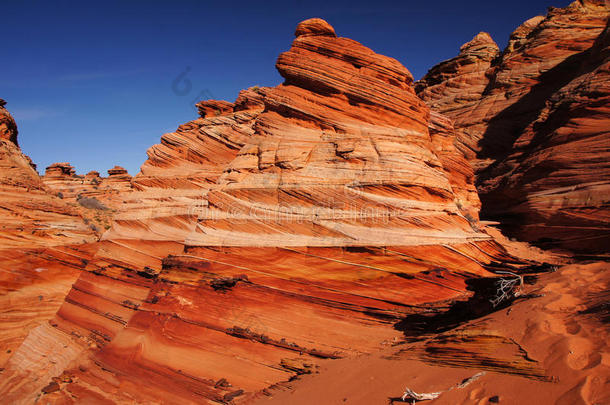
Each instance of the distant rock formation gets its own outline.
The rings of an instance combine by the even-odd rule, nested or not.
[[[17,141],[18,132],[16,124],[12,116],[4,107],[7,104],[5,100],[0,99],[0,139],[9,141],[13,143],[18,146],[18,139]]]
[[[458,57],[435,66],[416,86],[419,95],[434,109],[454,120],[460,149],[471,161],[477,173],[477,183],[485,215],[500,220],[513,235],[549,248],[556,247],[585,252],[605,252],[610,243],[610,150],[608,58],[608,10],[604,0],[576,1],[564,9],[551,8],[546,17],[533,17],[515,30],[506,49],[500,55],[486,34],[480,34],[471,42],[463,46]]]
[[[67,162],[60,163],[55,163],[46,168],[45,177],[52,178],[74,177],[76,174],[74,167]]]
[[[122,209],[122,204],[127,195],[134,190],[131,183],[132,178],[124,168],[116,166],[108,171],[108,177],[101,177],[98,171],[92,171],[84,175],[77,175],[74,167],[70,163],[64,162],[62,163],[55,163],[46,168],[46,172],[42,179],[46,187],[57,196],[76,207],[95,232],[100,236],[109,228],[115,213]]]

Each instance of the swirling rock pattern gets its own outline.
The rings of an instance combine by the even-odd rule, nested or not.
[[[434,108],[454,120],[461,151],[472,161],[477,175],[477,183],[485,215],[500,219],[515,236],[545,246],[594,253],[604,253],[610,241],[609,224],[610,173],[608,145],[610,141],[608,99],[608,32],[606,27],[608,11],[604,1],[576,1],[564,9],[551,8],[547,16],[531,18],[514,31],[507,47],[499,56],[495,56],[490,40],[480,34],[473,41],[478,45],[466,44],[458,57],[434,67],[416,86],[419,95]],[[475,63],[466,63],[473,49],[478,49]],[[459,96],[465,93],[467,100]]]
[[[134,191],[125,194],[110,230],[104,234],[94,258],[73,286],[51,324],[55,331],[37,330],[49,337],[59,332],[72,337],[62,373],[68,377],[47,388],[33,379],[53,369],[35,354],[43,349],[29,350],[39,363],[29,373],[10,365],[3,374],[12,381],[33,381],[13,389],[7,384],[0,391],[12,397],[30,397],[42,389],[45,400],[61,402],[142,402],[191,403],[243,402],[262,394],[267,387],[314,368],[317,359],[346,357],[373,351],[403,336],[393,326],[409,313],[445,309],[453,302],[470,298],[469,280],[493,275],[487,270],[499,262],[519,263],[478,227],[479,201],[473,186],[474,174],[457,148],[451,120],[430,110],[415,94],[411,73],[394,59],[377,54],[353,40],[337,37],[331,25],[317,18],[298,24],[292,48],[279,57],[276,66],[286,82],[274,88],[252,88],[241,92],[235,103],[213,100],[198,103],[200,117],[161,137],[161,143],[148,149],[148,159],[131,182]]]
[[[78,276],[78,271],[93,254],[89,244],[98,239],[85,223],[77,210],[47,190],[28,157],[20,151],[17,141],[17,129],[14,121],[6,109],[0,108],[0,188],[0,368],[31,330],[52,317],[61,304],[71,285]]]

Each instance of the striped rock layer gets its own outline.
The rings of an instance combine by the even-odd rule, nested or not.
[[[0,99],[0,369],[30,331],[53,316],[88,259],[92,257],[92,250],[89,244],[98,239],[84,222],[78,211],[47,190],[34,168],[30,159],[20,151],[17,141],[17,128],[14,120],[4,107],[5,102]]]
[[[597,0],[581,0],[561,9],[551,8],[547,16],[531,18],[515,30],[506,49],[500,54],[490,37],[483,33],[464,46],[457,57],[436,66],[415,86],[419,95],[435,110],[454,120],[460,150],[470,159],[477,173],[477,185],[483,205],[484,214],[500,220],[512,234],[524,240],[537,242],[543,246],[593,253],[605,253],[610,242],[610,165],[610,112],[609,107],[607,3]]]
[[[473,184],[474,174],[456,146],[452,121],[430,110],[415,94],[412,76],[397,60],[377,54],[353,40],[337,37],[330,24],[315,18],[299,24],[292,47],[278,58],[276,66],[285,81],[275,88],[252,88],[242,91],[234,103],[210,100],[197,104],[201,117],[162,137],[161,144],[151,147],[140,173],[132,179],[133,192],[126,193],[110,230],[105,233],[94,257],[73,286],[53,320],[30,334],[5,367],[0,391],[9,401],[32,400],[42,394],[49,403],[243,403],[298,374],[315,371],[317,359],[345,357],[371,352],[404,337],[401,321],[409,314],[441,312],[478,294],[472,280],[488,280],[501,263],[522,266],[478,226],[479,201]]]
[[[77,175],[74,167],[66,162],[61,163],[54,163],[47,168],[42,180],[47,189],[66,202],[77,209],[85,221],[99,237],[110,227],[114,215],[123,209],[123,203],[126,197],[133,189],[131,182],[132,178],[124,168],[116,166],[108,171],[108,177],[101,177],[98,171],[89,172],[85,175]]]

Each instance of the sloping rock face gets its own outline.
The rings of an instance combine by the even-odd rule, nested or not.
[[[474,222],[478,221],[481,205],[475,185],[475,176],[472,167],[464,156],[458,149],[459,146],[456,141],[456,134],[452,121],[438,112],[432,111],[430,117],[429,131],[434,149],[450,182],[456,198],[456,204],[467,220]]]
[[[17,145],[10,141],[2,139],[0,143],[0,203],[2,207],[0,214],[2,248],[20,248],[30,246],[48,246],[81,243],[91,241],[91,233],[82,221],[77,211],[72,209],[58,198],[48,193],[43,183],[31,164],[30,159],[23,154]]]
[[[565,248],[583,252],[604,253],[610,241],[608,229],[610,173],[608,169],[610,135],[609,129],[608,91],[607,8],[603,1],[577,1],[563,9],[551,9],[546,17],[536,17],[525,22],[512,35],[508,46],[501,55],[491,60],[489,68],[474,69],[460,61],[468,58],[469,44],[464,46],[459,56],[432,69],[416,86],[419,95],[434,108],[454,120],[461,151],[473,162],[485,214],[501,220],[513,235],[549,247]],[[467,95],[468,100],[459,97],[457,89]],[[484,53],[488,61],[492,54],[490,50]]]
[[[395,60],[378,54],[350,39],[338,38],[329,23],[315,18],[299,24],[291,49],[279,56],[276,66],[286,81],[276,88],[252,88],[241,92],[235,103],[211,100],[197,104],[201,117],[162,137],[161,144],[148,149],[149,158],[132,182],[135,191],[129,193],[95,256],[75,284],[52,322],[29,336],[6,367],[0,389],[6,399],[34,398],[42,391],[50,402],[109,402],[222,403],[242,403],[263,392],[269,386],[315,368],[316,359],[345,357],[373,351],[404,336],[396,325],[408,314],[441,311],[476,294],[471,280],[488,280],[501,261],[521,265],[476,226],[479,202],[473,187],[473,173],[454,145],[455,135],[450,119],[430,112],[414,92],[410,73]],[[36,365],[24,371],[18,364]],[[57,377],[49,387],[49,377]]]
[[[11,352],[17,348],[30,330],[54,315],[78,274],[77,269],[83,266],[83,260],[91,258],[92,252],[86,244],[95,241],[96,237],[79,215],[78,211],[48,192],[27,156],[22,153],[17,144],[17,129],[14,121],[6,109],[0,106],[0,130],[2,137],[0,141],[0,368],[4,365]],[[81,245],[78,249],[73,245]]]
[[[490,83],[489,71],[493,62],[499,57],[500,51],[497,45],[488,33],[482,32],[461,47],[459,55],[454,58],[436,65],[419,81],[414,85],[417,93],[433,110],[442,113],[454,120],[454,125],[459,129],[458,146],[463,153],[470,159],[475,158],[481,130],[478,126],[474,129],[470,128],[482,123],[485,112],[479,111],[478,106],[483,95]]]
[[[548,247],[559,246],[582,252],[607,253],[610,241],[610,36],[607,27],[592,48],[579,56],[579,67],[574,78],[550,97],[536,120],[529,124],[514,144],[512,153],[505,159],[482,174],[479,186],[490,215],[501,217],[508,212],[512,216],[506,221],[513,233],[526,240],[537,241]]]

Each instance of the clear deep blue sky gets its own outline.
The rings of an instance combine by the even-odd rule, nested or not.
[[[233,101],[240,90],[254,85],[274,86],[282,81],[274,66],[277,55],[290,48],[296,23],[311,17],[322,17],[333,25],[338,35],[356,40],[378,52],[399,59],[418,79],[436,63],[455,56],[460,46],[481,31],[488,31],[501,47],[505,46],[511,31],[528,18],[545,13],[548,6],[565,7],[570,0],[454,1],[317,0],[303,1],[128,1],[40,1],[16,0],[3,3],[0,30],[2,58],[0,65],[0,98],[4,98],[17,122],[21,147],[36,163],[40,172],[53,162],[70,161],[81,174],[91,170],[105,171],[118,163],[135,175],[146,158],[145,149],[159,141],[160,135],[197,116],[193,103],[199,99],[214,98]],[[192,85],[192,91],[181,87],[178,95],[172,89],[172,82],[183,72]]]

